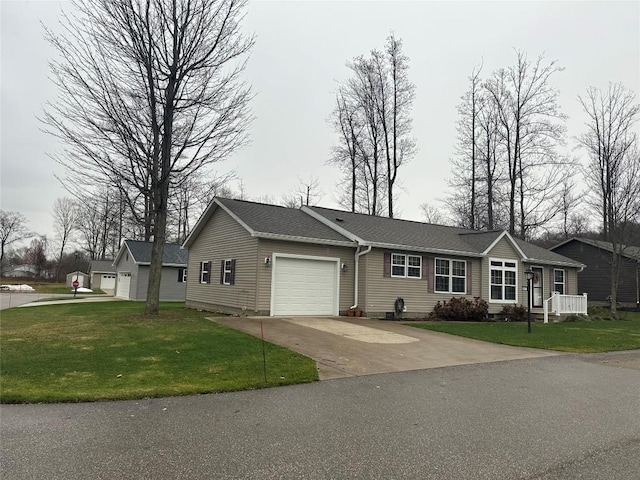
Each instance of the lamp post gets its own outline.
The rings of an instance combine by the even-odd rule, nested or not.
[[[528,299],[527,318],[527,329],[528,333],[531,333],[531,282],[534,276],[534,272],[530,269],[529,269],[524,272],[525,277],[527,281],[527,295]]]

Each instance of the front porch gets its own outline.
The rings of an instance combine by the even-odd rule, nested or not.
[[[553,315],[557,317],[564,315],[577,314],[588,315],[587,310],[587,294],[585,293],[581,295],[565,295],[554,292],[550,298],[543,301],[543,319],[544,323],[548,323],[549,319],[549,315]]]

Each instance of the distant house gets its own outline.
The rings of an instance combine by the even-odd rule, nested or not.
[[[588,294],[589,301],[602,302],[608,302],[611,294],[612,263],[613,245],[608,242],[574,237],[551,248],[552,251],[573,259],[588,266],[578,274],[578,288],[579,292]],[[617,302],[623,306],[640,308],[640,248],[622,245],[620,249],[622,256],[619,275],[619,282],[617,296]]]
[[[528,304],[524,270],[532,269],[535,275],[531,291],[534,312],[542,313],[543,303],[552,293],[577,294],[577,272],[584,264],[515,238],[504,231],[480,231],[374,216],[318,207],[293,208],[215,197],[183,245],[189,250],[189,273],[186,296],[187,306],[212,310],[243,311],[269,315],[338,315],[356,307],[369,316],[386,316],[395,311],[410,317],[424,316],[431,312],[438,301],[449,301],[452,297],[481,298],[489,302],[489,313],[499,313],[505,305]]]
[[[125,240],[122,245],[113,263],[116,273],[116,292],[114,296],[125,299],[143,301],[147,299],[148,284],[153,242]],[[164,249],[162,274],[160,290],[160,301],[184,301],[186,287],[188,252],[176,244],[165,244]]]
[[[113,260],[92,260],[90,266],[90,270],[89,274],[90,278],[90,288],[95,289],[99,289],[109,294],[114,294],[116,281],[116,270],[113,264]]]
[[[37,274],[37,269],[34,265],[24,264],[22,265],[17,265],[9,266],[3,274],[3,275],[7,277],[22,278],[34,278]]]
[[[73,289],[73,282],[77,279],[80,288],[89,288],[89,274],[79,271],[74,271],[76,272],[71,272],[66,275],[66,286]]]

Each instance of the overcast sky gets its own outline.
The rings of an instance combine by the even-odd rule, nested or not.
[[[448,194],[449,160],[454,154],[456,107],[468,86],[468,74],[483,60],[485,77],[498,68],[514,64],[516,48],[525,51],[533,59],[543,53],[548,60],[557,60],[566,70],[553,76],[552,84],[561,90],[561,110],[568,115],[568,149],[584,127],[585,118],[575,98],[590,86],[606,88],[609,81],[618,81],[640,93],[640,2],[516,2],[351,2],[255,1],[250,4],[243,27],[258,36],[245,75],[257,94],[251,108],[256,118],[250,130],[251,144],[218,166],[221,173],[235,170],[250,198],[271,196],[277,199],[296,188],[298,178],[318,177],[324,194],[319,204],[336,208],[335,187],[340,172],[326,163],[337,137],[327,122],[333,107],[337,83],[350,75],[344,63],[375,48],[382,48],[391,30],[404,41],[404,50],[410,61],[410,79],[416,86],[416,98],[413,109],[413,132],[419,149],[415,158],[398,173],[402,189],[396,209],[402,218],[420,220],[419,204],[427,202],[436,206]],[[48,78],[48,62],[53,52],[43,39],[41,22],[54,29],[61,10],[71,8],[68,2],[38,1],[0,1],[1,31],[1,209],[22,212],[29,220],[29,228],[43,234],[52,234],[51,210],[54,199],[68,195],[53,175],[62,171],[46,154],[60,149],[55,139],[41,132],[38,118],[46,102],[54,100],[56,92]]]

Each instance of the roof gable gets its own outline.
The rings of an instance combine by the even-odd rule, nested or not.
[[[153,242],[149,242],[132,240],[125,240],[119,251],[113,264],[117,264],[125,251],[128,251],[134,263],[141,265],[147,265],[151,263],[151,258]],[[182,266],[186,267],[188,262],[188,251],[181,248],[180,244],[175,244],[165,243],[163,251],[163,266]]]
[[[217,197],[212,202],[198,222],[184,244],[187,249],[219,207],[225,211],[254,237],[299,241],[304,242],[355,246],[353,241],[326,225],[317,221],[299,209],[240,200],[229,199]]]

